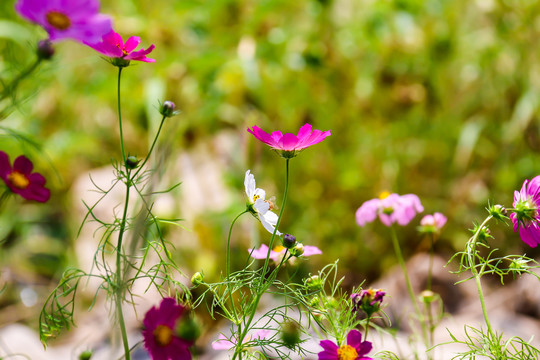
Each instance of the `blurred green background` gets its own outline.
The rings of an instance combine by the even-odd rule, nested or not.
[[[347,287],[374,280],[395,263],[388,231],[378,223],[359,228],[353,214],[362,203],[384,191],[418,194],[428,214],[439,210],[450,218],[435,249],[446,258],[463,247],[473,222],[485,218],[488,200],[511,207],[514,190],[520,188],[523,180],[539,174],[540,147],[538,110],[540,86],[539,39],[540,33],[540,2],[531,0],[392,0],[382,1],[328,0],[298,0],[132,1],[122,0],[102,3],[102,12],[113,15],[115,30],[123,36],[140,35],[143,48],[155,43],[155,64],[133,64],[123,72],[122,99],[128,152],[144,156],[159,121],[158,101],[173,100],[182,114],[168,120],[160,143],[161,173],[177,169],[159,185],[164,188],[191,176],[191,169],[181,167],[187,153],[196,165],[201,145],[216,164],[208,167],[222,170],[217,178],[201,169],[200,177],[225,184],[226,202],[212,198],[213,190],[208,191],[210,204],[194,215],[176,197],[186,196],[184,184],[170,194],[169,215],[186,219],[182,224],[190,231],[167,227],[169,238],[177,248],[176,258],[188,276],[202,268],[210,279],[217,279],[225,261],[223,254],[228,228],[233,217],[244,209],[243,173],[250,168],[261,186],[281,204],[286,162],[245,131],[254,124],[267,131],[295,132],[307,121],[317,129],[333,131],[330,137],[291,160],[291,189],[280,231],[291,233],[306,244],[318,246],[325,253],[302,264],[304,273],[313,272],[337,258]],[[54,58],[21,84],[15,100],[2,103],[1,148],[13,158],[23,153],[33,160],[37,169],[46,176],[53,195],[48,204],[32,204],[13,198],[0,214],[0,233],[4,269],[9,269],[9,285],[0,305],[16,304],[17,285],[35,284],[45,295],[67,265],[77,264],[75,249],[80,218],[74,215],[74,204],[81,202],[72,185],[80,178],[88,179],[88,170],[104,167],[120,157],[116,104],[116,70],[92,49],[70,41],[58,42]],[[12,0],[0,3],[0,77],[8,80],[33,61],[33,45],[47,33],[15,15]],[[233,236],[236,268],[242,264],[253,234],[263,242],[269,239],[263,228],[245,216]],[[521,242],[508,225],[493,226],[494,245],[507,253],[539,255]],[[419,217],[399,232],[406,258],[427,248],[426,241],[416,233]]]

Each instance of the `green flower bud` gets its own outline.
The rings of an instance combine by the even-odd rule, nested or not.
[[[46,60],[50,60],[53,56],[55,52],[55,50],[50,40],[42,40],[38,42],[37,49],[37,56],[41,59]]]
[[[427,290],[425,290],[421,292],[420,296],[419,296],[422,302],[426,304],[429,304],[435,300],[435,294],[433,291]]]
[[[282,243],[285,248],[290,249],[296,244],[296,237],[290,234],[284,234],[283,238]]]
[[[181,317],[181,320],[177,323],[176,328],[176,334],[182,339],[189,341],[194,341],[200,336],[201,332],[201,328],[199,323],[195,317],[191,314]]]
[[[289,349],[293,349],[300,341],[300,331],[299,326],[296,322],[288,321],[282,325],[281,330],[281,339],[284,343]]]
[[[304,280],[304,283],[308,292],[315,292],[321,290],[323,287],[323,282],[318,275],[314,275]]]
[[[138,167],[140,160],[135,156],[131,155],[127,157],[126,161],[126,165],[128,169],[132,170]]]
[[[85,350],[79,355],[78,359],[81,360],[90,360],[93,354],[91,350]]]
[[[171,117],[177,115],[178,113],[179,112],[175,111],[176,106],[174,102],[170,101],[164,101],[162,105],[161,103],[160,109],[160,113],[165,117]]]
[[[304,247],[302,243],[297,243],[290,251],[293,256],[297,257],[301,256],[304,252]]]
[[[192,285],[196,287],[203,283],[204,281],[204,276],[202,273],[198,272],[197,272],[192,276],[191,281]]]

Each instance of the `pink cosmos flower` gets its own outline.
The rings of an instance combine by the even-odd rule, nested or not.
[[[525,180],[520,191],[515,191],[513,205],[515,211],[510,214],[515,233],[519,230],[520,239],[528,245],[534,248],[540,243],[540,225],[539,227],[540,215],[538,211],[540,204],[540,176],[537,176],[531,180]]]
[[[400,195],[396,194],[383,193],[379,198],[369,200],[362,204],[356,213],[356,220],[359,226],[363,226],[367,223],[374,221],[377,216],[384,225],[389,226],[396,222],[402,226],[406,225],[415,217],[416,213],[421,213],[424,209],[418,197],[413,194]]]
[[[15,10],[23,17],[42,26],[48,33],[51,41],[55,41],[70,38],[82,42],[98,42],[104,34],[108,33],[112,28],[112,22],[109,17],[98,13],[99,9],[99,1],[93,0],[18,0],[15,6]]]
[[[268,253],[268,245],[263,244],[257,249],[248,249],[248,251],[251,255],[252,258],[265,260]],[[282,246],[277,246],[272,250],[270,252],[270,259],[277,263],[280,262],[285,253],[287,249]],[[302,256],[310,256],[315,255],[322,254],[321,250],[315,246],[304,245],[304,251]]]
[[[217,340],[211,344],[214,350],[228,350],[236,346],[237,342],[233,340],[233,342],[227,338],[222,334],[220,334]],[[254,332],[253,337],[254,339],[261,340],[269,338],[271,336],[272,330],[261,329]],[[249,336],[244,339],[243,344],[248,343],[253,338]]]
[[[129,37],[127,41],[124,44],[122,37],[112,30],[103,36],[100,42],[95,43],[85,42],[85,44],[91,47],[105,56],[115,59],[121,59],[128,61],[132,60],[146,62],[155,62],[155,59],[148,58],[145,56],[152,52],[155,47],[153,44],[146,49],[142,49],[137,51],[134,51],[140,43],[141,41],[139,37],[133,36]]]
[[[9,156],[4,152],[0,150],[0,177],[14,194],[15,193],[28,200],[33,200],[39,202],[45,202],[49,200],[50,196],[50,190],[44,187],[46,182],[45,178],[39,173],[32,173],[33,165],[31,161],[23,155],[16,158],[12,167],[10,163]]]
[[[153,307],[146,313],[143,323],[144,325],[143,335],[145,348],[147,349],[153,360],[190,360],[192,357],[189,348],[192,344],[192,342],[180,338],[176,333],[176,328],[178,321],[182,316],[185,310],[184,306],[178,304],[174,298],[164,298],[161,302],[159,308]]]
[[[368,290],[363,290],[359,293],[355,293],[351,294],[350,298],[353,303],[353,310],[355,311],[362,310],[369,316],[378,311],[386,294],[387,293],[380,289],[366,289]]]
[[[354,329],[349,331],[347,338],[347,345],[343,345],[339,346],[331,340],[321,340],[320,345],[324,350],[318,353],[318,360],[372,360],[372,358],[364,356],[371,352],[372,346],[371,342],[366,341],[362,341],[362,335],[358,330]]]
[[[283,158],[293,158],[302,150],[310,146],[318,143],[324,140],[326,137],[331,135],[330,129],[326,131],[312,130],[311,124],[304,124],[299,130],[297,135],[290,133],[283,134],[281,131],[274,131],[271,135],[256,126],[255,126],[247,131],[254,135],[257,139],[270,146],[280,154]]]
[[[429,214],[424,216],[421,220],[419,230],[422,233],[430,233],[434,234],[439,233],[442,228],[447,222],[447,218],[443,214],[439,212],[435,212],[433,215]]]

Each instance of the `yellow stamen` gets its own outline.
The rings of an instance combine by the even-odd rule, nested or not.
[[[280,245],[277,246],[275,246],[273,250],[273,251],[278,252],[280,252],[286,248]]]
[[[29,186],[30,182],[27,177],[23,174],[17,171],[14,171],[7,175],[7,178],[11,184],[15,187],[19,189],[25,189]]]
[[[351,346],[347,345],[342,345],[338,350],[338,360],[353,360],[357,359],[358,355],[356,349]]]
[[[379,195],[379,199],[382,199],[380,200],[387,198],[390,194],[391,196],[391,193],[387,191],[382,191]]]
[[[67,29],[71,26],[71,22],[69,18],[64,14],[60,12],[55,11],[51,11],[46,14],[46,19],[49,24],[55,28],[59,30],[65,30]]]
[[[254,202],[261,197],[259,196],[261,195],[256,194],[258,195],[254,195],[253,198],[253,202]]]
[[[171,328],[165,325],[158,325],[155,329],[153,333],[154,337],[155,340],[158,345],[163,347],[169,345],[171,342],[173,337],[173,333]]]

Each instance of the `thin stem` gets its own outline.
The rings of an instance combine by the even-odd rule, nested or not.
[[[120,92],[121,86],[120,88],[121,79],[122,67],[118,67],[117,91],[117,103],[118,113],[119,123],[120,141],[122,157],[122,163],[125,167],[125,163],[126,159],[124,146],[123,129],[121,111],[121,99]]]
[[[485,322],[489,333],[492,339],[495,339],[494,333],[491,326],[488,316],[483,293],[481,282],[481,275],[477,270],[475,264],[474,257],[476,254],[476,246],[479,234],[486,225],[492,218],[490,214],[478,228],[476,232],[471,239],[467,244],[467,252],[470,270],[474,277],[480,301]]]
[[[122,161],[125,171],[125,177],[126,192],[123,213],[120,225],[116,250],[116,297],[115,295],[116,306],[124,350],[126,360],[131,360],[130,351],[122,308],[124,288],[122,265],[122,244],[126,226],[131,184],[131,175],[130,171],[127,167],[125,155],[124,144],[121,115],[121,99],[120,95],[121,83],[121,74],[122,68],[119,67],[117,88],[118,106],[118,112],[120,135],[120,140],[122,155]]]
[[[134,179],[144,167],[148,161],[154,148],[161,131],[165,120],[168,117],[164,116],[163,117],[161,121],[157,132],[154,138],[150,148],[145,158],[133,176]]]
[[[229,295],[231,306],[234,316],[235,323],[240,327],[240,324],[236,310],[232,293],[231,285],[229,277],[230,277],[230,245],[232,230],[235,223],[242,215],[249,211],[246,209],[235,217],[232,222],[229,231],[227,240],[226,257],[226,283]]]
[[[435,235],[434,234],[430,234],[430,247],[429,260],[428,271],[426,289],[427,290],[431,291],[432,283],[432,271],[433,267],[434,247],[434,239]]]
[[[241,360],[241,355],[242,343],[249,329],[255,315],[256,310],[263,294],[273,282],[274,277],[272,275],[265,284],[265,275],[268,267],[271,250],[272,250],[275,237],[277,231],[283,214],[287,198],[289,183],[289,159],[286,159],[286,177],[285,186],[282,204],[276,225],[270,241],[269,249],[265,261],[261,275],[260,285],[257,289],[257,294],[251,306],[251,314],[245,324],[244,330],[239,335],[237,346],[233,355],[233,360],[239,355],[239,359]],[[282,265],[283,259],[282,262],[278,268]]]
[[[10,94],[14,93],[20,82],[29,75],[38,67],[42,60],[42,58],[38,57],[37,58],[29,67],[24,70],[7,85],[5,87],[0,97],[0,100],[2,100],[9,96]]]
[[[366,319],[366,324],[365,328],[364,341],[367,341],[368,332],[369,328],[370,318],[371,320],[371,316],[369,313]]]
[[[391,234],[394,250],[405,279],[409,296],[418,317],[419,322],[421,326],[423,339],[426,347],[428,347],[426,327],[422,319],[423,317],[417,302],[410,280],[403,256],[400,247],[396,232],[394,226],[391,226]]]

